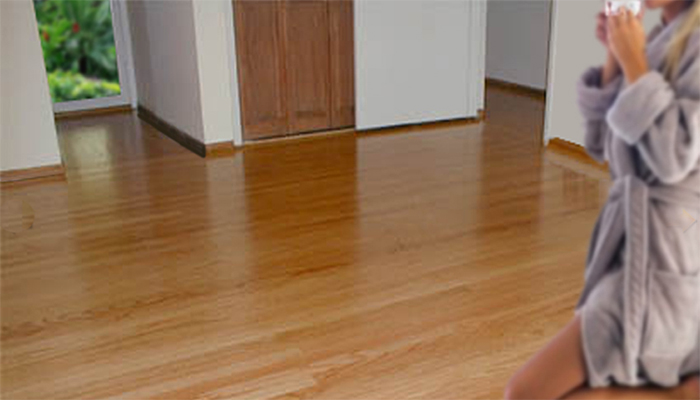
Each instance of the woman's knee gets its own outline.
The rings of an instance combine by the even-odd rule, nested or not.
[[[527,384],[516,376],[509,381],[504,392],[504,400],[532,400],[537,397],[531,391]]]

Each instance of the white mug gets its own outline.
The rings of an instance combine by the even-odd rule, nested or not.
[[[618,14],[624,8],[632,12],[633,14],[638,16],[641,12],[642,8],[642,4],[641,0],[607,0],[606,3],[605,12],[607,16]]]

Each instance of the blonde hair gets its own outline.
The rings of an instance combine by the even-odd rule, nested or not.
[[[692,2],[686,19],[676,32],[669,45],[669,49],[666,56],[664,75],[670,80],[674,80],[679,71],[680,63],[685,52],[688,41],[695,30],[700,27],[700,0],[688,0]]]

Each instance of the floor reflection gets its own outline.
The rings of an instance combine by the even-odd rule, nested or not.
[[[2,231],[2,308],[3,394],[15,398],[199,397],[273,393],[293,398],[394,398],[417,393],[436,398],[496,398],[513,369],[569,319],[581,284],[588,237],[609,184],[601,170],[582,167],[541,150],[542,102],[490,89],[486,122],[386,134],[347,134],[300,141],[253,145],[224,158],[200,159],[129,113],[59,122],[59,140],[67,172],[65,181],[3,186],[2,203],[25,199],[34,211],[31,229]],[[29,222],[17,205],[8,226],[22,228]]]

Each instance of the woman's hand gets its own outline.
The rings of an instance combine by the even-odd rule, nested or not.
[[[607,27],[608,21],[607,16],[605,12],[601,12],[597,14],[596,37],[607,50],[609,48],[608,43],[608,31]]]
[[[605,87],[617,77],[620,72],[620,68],[614,55],[611,53],[608,42],[608,18],[605,12],[600,12],[597,16],[596,33],[596,37],[607,50],[607,56],[606,61],[602,68],[601,87]]]
[[[645,50],[646,46],[646,35],[640,20],[630,10],[624,10],[618,14],[608,17],[607,30],[607,39],[610,50],[614,55],[618,62],[628,82],[632,83],[648,72],[648,67]]]

